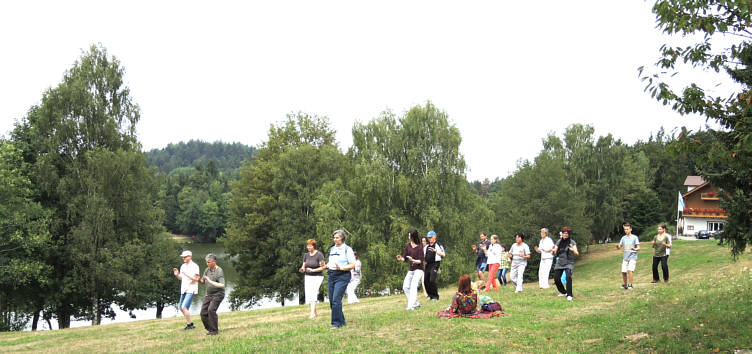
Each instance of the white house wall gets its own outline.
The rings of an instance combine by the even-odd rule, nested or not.
[[[713,218],[695,218],[683,217],[684,224],[683,235],[688,236],[693,236],[699,231],[708,229],[708,221],[721,222],[725,222],[725,219]],[[694,226],[691,230],[688,226]]]

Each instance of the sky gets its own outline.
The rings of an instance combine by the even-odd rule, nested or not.
[[[354,122],[368,122],[387,109],[401,116],[412,107],[430,101],[446,113],[462,135],[461,151],[467,163],[468,180],[496,179],[513,173],[520,159],[533,159],[542,148],[542,139],[551,133],[562,135],[568,125],[577,123],[594,125],[596,136],[611,134],[629,144],[646,139],[662,127],[670,133],[682,125],[695,130],[706,125],[702,117],[683,117],[650,98],[638,76],[637,67],[655,64],[659,46],[667,41],[656,28],[650,1],[377,1],[210,1],[0,1],[0,134],[6,135],[31,106],[39,103],[45,90],[60,83],[64,74],[91,44],[101,43],[125,67],[125,80],[142,112],[136,133],[145,150],[194,139],[259,145],[266,140],[270,126],[283,121],[288,113],[303,112],[329,118],[343,152],[352,144],[351,132]]]

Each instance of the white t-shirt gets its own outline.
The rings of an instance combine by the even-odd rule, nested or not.
[[[551,237],[546,236],[546,237],[540,240],[539,243],[538,247],[541,252],[541,259],[552,259],[554,258],[553,253],[549,251],[549,252],[544,251],[544,249],[552,250],[554,246],[554,243]]]
[[[347,245],[344,243],[340,246],[331,246],[329,253],[329,257],[327,267],[330,270],[337,270],[336,264],[342,268],[356,261],[353,250]]]
[[[200,270],[198,265],[191,260],[189,263],[185,263],[180,267],[181,283],[181,294],[186,293],[198,294],[198,282],[190,279],[184,275],[187,274],[193,277],[200,275]]]
[[[501,262],[501,256],[502,250],[501,245],[497,243],[494,243],[489,246],[487,254],[487,264],[500,264]]]
[[[671,245],[672,243],[672,236],[670,234],[666,233],[668,244]],[[671,248],[667,247],[666,250],[666,255],[669,256],[670,254]]]
[[[512,263],[527,263],[527,259],[520,256],[520,252],[523,252],[523,255],[529,255],[530,251],[529,246],[523,242],[521,246],[516,243],[514,243],[511,247],[509,252],[513,255]]]

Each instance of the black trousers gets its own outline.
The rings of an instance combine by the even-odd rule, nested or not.
[[[206,295],[203,300],[200,315],[204,326],[207,331],[212,332],[218,332],[218,321],[217,310],[219,305],[223,299],[225,295],[219,294],[217,295]]]
[[[658,263],[660,262],[661,264],[664,282],[669,280],[669,272],[667,263],[668,255],[661,257],[653,257],[652,269],[653,277],[653,281],[660,281],[658,270]]]
[[[438,289],[436,284],[440,262],[426,263],[425,274],[425,289],[430,299],[439,299]]]
[[[572,270],[568,268],[563,269],[555,269],[554,276],[555,284],[560,294],[566,293],[569,297],[573,296],[572,293]],[[564,272],[566,272],[566,289],[561,281],[561,277]]]

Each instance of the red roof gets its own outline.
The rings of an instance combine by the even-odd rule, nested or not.
[[[685,186],[699,186],[705,183],[705,182],[701,176],[687,176],[684,183]]]

